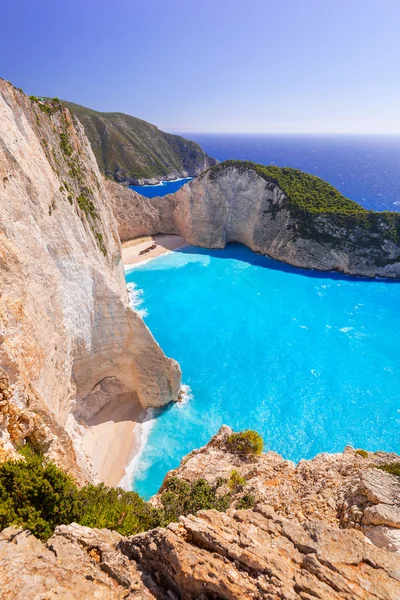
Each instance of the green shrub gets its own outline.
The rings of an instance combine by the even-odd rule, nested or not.
[[[379,465],[378,468],[387,472],[394,475],[400,476],[400,462],[395,462],[393,463]]]
[[[254,430],[246,430],[244,431],[228,435],[227,444],[229,451],[247,455],[261,455],[263,448],[263,441],[261,436]]]
[[[161,496],[162,508],[157,509],[145,501],[135,492],[99,485],[87,485],[79,490],[71,477],[39,454],[35,454],[29,446],[25,446],[21,451],[26,460],[8,461],[0,465],[0,530],[11,525],[20,526],[29,530],[42,540],[47,540],[52,534],[56,526],[73,522],[90,527],[107,528],[117,531],[123,535],[131,535],[173,522],[178,520],[179,516],[194,513],[201,509],[213,509],[224,511],[230,506],[231,494],[218,495],[218,486],[212,487],[204,479],[200,479],[191,485],[175,477],[168,481]]]
[[[364,458],[368,458],[368,452],[362,449],[357,449],[355,452],[355,454]]]
[[[162,519],[163,525],[177,521],[180,515],[195,514],[198,510],[209,509],[215,509],[222,512],[227,510],[232,495],[228,494],[217,496],[217,487],[213,488],[203,479],[199,479],[191,485],[187,482],[176,477],[172,477],[166,482],[164,491],[161,495],[161,500],[163,507],[163,515]]]
[[[98,214],[95,207],[94,203],[87,196],[83,194],[81,194],[77,197],[77,201],[78,205],[83,212],[88,216],[90,216],[94,219],[98,219]]]
[[[231,474],[228,481],[228,485],[229,489],[233,492],[235,492],[242,488],[245,483],[245,479],[240,474],[237,470],[232,470]]]
[[[48,115],[51,115],[52,113],[51,106],[48,105],[42,102],[38,102],[38,105],[40,110]]]
[[[55,527],[60,524],[71,522],[78,519],[78,490],[72,479],[53,464],[44,460],[43,457],[25,449],[25,460],[3,462],[0,466],[0,529],[13,525],[21,526],[30,530],[40,539],[45,540],[53,533]]]
[[[94,230],[94,235],[99,248],[105,257],[107,254],[107,249],[104,243],[104,239],[102,234],[97,231]]]
[[[99,528],[106,528],[115,530],[124,535],[131,535],[160,526],[160,516],[158,511],[140,497],[135,491],[125,491],[120,488],[110,488],[101,483],[100,485],[88,485],[81,489],[79,495],[79,517],[78,522],[82,525]]]
[[[62,151],[66,156],[70,156],[72,153],[72,149],[70,145],[69,140],[67,133],[64,132],[59,134],[60,136],[60,146]]]
[[[249,509],[254,507],[255,503],[255,499],[253,495],[251,494],[245,494],[238,502],[236,505],[237,510],[238,509]]]

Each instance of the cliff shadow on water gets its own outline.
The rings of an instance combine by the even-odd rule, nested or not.
[[[187,245],[177,249],[174,252],[186,254],[193,254],[213,257],[220,259],[233,259],[248,263],[250,265],[290,274],[317,279],[325,279],[335,281],[360,282],[386,284],[400,284],[400,280],[384,278],[373,278],[357,276],[352,276],[334,271],[326,271],[296,267],[253,251],[246,246],[237,242],[229,242],[224,249],[210,249],[191,245]]]

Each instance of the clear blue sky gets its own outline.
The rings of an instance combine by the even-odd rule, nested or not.
[[[29,94],[57,96],[103,111],[122,111],[149,121],[167,131],[198,132],[315,132],[400,133],[400,0],[151,0],[3,0],[0,9],[0,75]]]

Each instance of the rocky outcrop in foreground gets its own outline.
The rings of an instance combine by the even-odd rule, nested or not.
[[[227,160],[184,186],[174,194],[160,198],[143,198],[113,183],[107,183],[122,240],[136,237],[140,235],[161,233],[182,235],[192,245],[209,248],[224,248],[229,241],[242,243],[254,251],[297,267],[327,271],[334,270],[347,274],[369,277],[400,277],[400,214],[368,211],[352,201],[345,198],[331,186],[320,179],[293,169],[282,169]]]
[[[29,98],[4,80],[0,80],[0,382],[0,457],[15,454],[15,448],[27,439],[76,476],[80,467],[84,479],[90,477],[85,456],[80,455],[80,426],[108,403],[124,401],[140,402],[144,406],[159,406],[177,398],[180,385],[180,369],[175,361],[168,360],[141,319],[129,306],[117,230],[108,195],[88,141],[79,122],[58,101],[43,102],[33,97]],[[75,438],[75,449],[66,430]]]
[[[211,509],[181,518],[178,523],[130,537],[124,537],[112,531],[91,529],[74,524],[57,527],[53,536],[44,545],[26,531],[9,528],[0,533],[0,588],[5,597],[14,600],[29,598],[93,598],[108,599],[133,598],[165,600],[237,600],[241,599],[322,600],[393,600],[400,597],[400,554],[380,547],[382,539],[370,534],[370,527],[385,527],[393,532],[399,531],[400,478],[375,468],[384,463],[398,461],[399,457],[393,454],[358,452],[348,447],[343,454],[323,454],[310,461],[301,461],[297,466],[272,452],[248,457],[230,452],[228,438],[231,430],[224,426],[206,447],[187,455],[179,468],[169,474],[192,482],[203,476],[211,485],[221,478],[228,479],[234,468],[244,480],[232,497],[232,505],[225,514]],[[246,510],[234,508],[245,493],[254,495],[254,507]],[[159,504],[159,496],[152,501]]]

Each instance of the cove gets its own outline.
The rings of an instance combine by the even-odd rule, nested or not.
[[[168,181],[163,181],[156,185],[129,186],[129,188],[146,197],[151,198],[160,196],[164,196],[175,192],[179,189],[186,183],[192,179],[191,177]]]
[[[135,296],[148,326],[167,355],[176,359],[181,365],[184,384],[190,386],[190,396],[185,402],[149,412],[148,440],[136,464],[132,488],[147,498],[157,491],[167,471],[177,466],[184,455],[208,442],[223,423],[237,430],[248,428],[256,429],[263,436],[266,450],[273,450],[294,461],[315,456],[319,452],[341,452],[347,444],[359,448],[400,452],[400,370],[399,366],[400,328],[400,284],[389,280],[368,280],[294,268],[256,254],[240,244],[229,244],[225,250],[210,251],[189,246],[139,265],[126,274],[127,281],[135,287]]]

